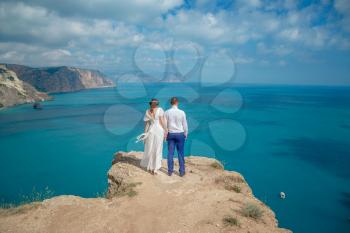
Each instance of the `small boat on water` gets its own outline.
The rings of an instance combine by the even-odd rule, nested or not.
[[[42,106],[39,102],[35,102],[33,105],[33,109],[40,110],[42,110]]]

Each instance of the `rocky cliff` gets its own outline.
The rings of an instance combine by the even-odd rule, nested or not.
[[[190,156],[186,158],[187,172],[186,176],[180,177],[176,173],[170,177],[166,175],[166,161],[164,161],[160,174],[154,176],[138,166],[142,156],[142,152],[133,152],[127,153],[121,152],[116,154],[108,174],[108,191],[105,198],[83,198],[75,196],[59,196],[36,203],[29,204],[12,209],[0,209],[0,232],[46,232],[84,232],[153,233],[178,232],[199,233],[206,232],[210,233],[221,232],[268,233],[285,233],[291,231],[279,228],[274,214],[269,207],[254,197],[250,188],[243,177],[235,172],[225,171],[219,162],[210,158]]]
[[[41,101],[51,99],[46,93],[39,92],[33,87],[29,84],[21,80],[17,77],[16,73],[11,70],[7,69],[5,65],[0,65],[0,108],[12,106],[19,104],[32,103],[37,101]]]
[[[33,68],[25,66],[12,64],[6,64],[7,67],[12,70],[17,74],[18,78],[30,84],[40,91],[52,93],[59,92],[68,92],[75,91],[92,88],[110,87],[115,86],[113,82],[100,72],[95,70],[82,69],[73,67],[63,66],[59,67],[37,68]]]

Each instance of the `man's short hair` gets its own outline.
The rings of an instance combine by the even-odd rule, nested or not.
[[[172,97],[170,101],[171,105],[173,105],[177,103],[178,103],[178,98],[176,97]]]

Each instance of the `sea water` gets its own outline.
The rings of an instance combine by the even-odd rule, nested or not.
[[[342,87],[322,87],[235,85],[233,97],[241,96],[230,105],[229,95],[212,101],[224,88],[211,87],[205,88],[193,87],[194,92],[182,89],[175,85],[150,84],[144,88],[132,87],[88,90],[72,93],[54,94],[54,101],[43,102],[43,110],[34,110],[31,105],[23,105],[0,111],[0,201],[5,202],[20,202],[23,195],[30,195],[35,187],[36,191],[44,190],[46,186],[57,195],[70,194],[86,197],[93,197],[107,189],[107,172],[110,167],[114,152],[121,150],[141,150],[143,145],[134,143],[136,136],[143,131],[142,115],[148,106],[150,97],[159,96],[163,108],[170,107],[166,100],[169,95],[182,95],[180,108],[186,111],[191,130],[186,146],[186,153],[216,158],[225,164],[226,169],[238,171],[244,176],[257,197],[273,209],[281,227],[289,228],[297,233],[325,233],[334,232],[343,233],[350,232],[350,88]],[[278,194],[282,191],[286,193],[286,199],[280,199]],[[172,87],[171,91],[163,89]],[[163,95],[157,95],[163,90]]]

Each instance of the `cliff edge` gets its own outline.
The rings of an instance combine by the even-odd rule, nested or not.
[[[59,196],[36,203],[32,203],[12,209],[1,209],[0,214],[0,232],[104,232],[133,233],[143,232],[147,233],[186,232],[218,232],[275,233],[290,232],[289,230],[278,228],[275,216],[271,209],[254,197],[250,188],[242,176],[238,173],[224,170],[222,166],[217,160],[204,157],[191,156],[186,158],[187,173],[185,177],[179,177],[176,173],[170,177],[166,175],[166,161],[164,160],[160,174],[154,176],[138,166],[143,152],[120,152],[115,155],[112,166],[108,172],[108,191],[105,198],[83,198],[75,196]]]

